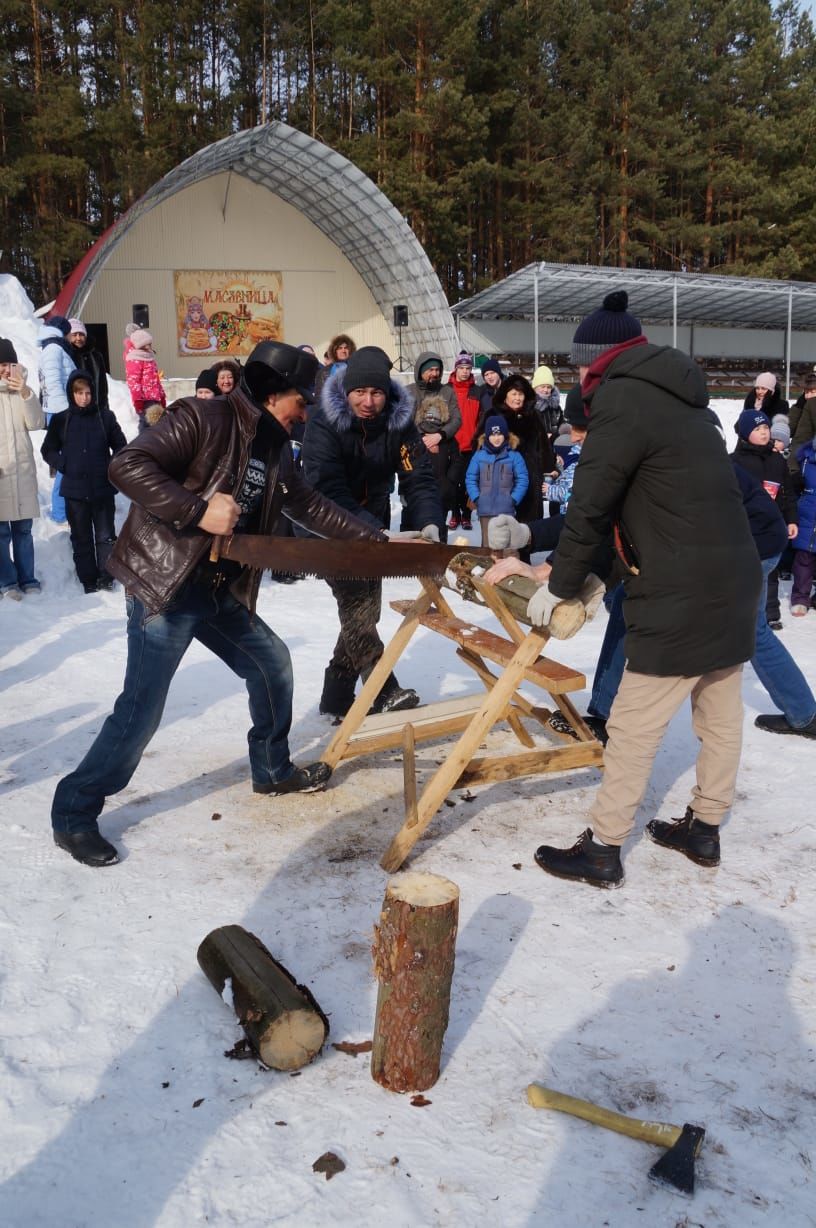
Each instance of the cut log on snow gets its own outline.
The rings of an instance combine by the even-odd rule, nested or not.
[[[375,971],[379,984],[371,1064],[372,1078],[386,1088],[395,1092],[422,1091],[431,1087],[439,1077],[442,1045],[448,1019],[458,920],[459,888],[446,878],[411,871],[389,880],[372,951]]]
[[[320,1051],[328,1034],[328,1020],[308,989],[298,984],[285,967],[278,962],[256,936],[236,925],[214,929],[201,943],[197,953],[199,965],[220,996],[233,1008],[255,1054],[264,1065],[277,1070],[295,1070],[311,1062]]]

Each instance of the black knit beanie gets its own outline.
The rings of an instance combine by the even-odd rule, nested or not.
[[[564,407],[564,417],[569,425],[584,429],[588,426],[588,420],[581,392],[580,385],[575,385],[567,394]]]
[[[605,297],[601,308],[587,316],[578,327],[573,337],[571,360],[577,366],[588,366],[606,350],[643,335],[639,320],[627,311],[629,297],[625,291],[615,291]]]
[[[356,389],[367,388],[375,388],[388,394],[390,390],[390,372],[393,364],[384,351],[377,346],[364,346],[354,352],[350,357],[343,373],[343,388],[347,393]]]
[[[205,388],[211,391],[216,396],[221,395],[217,382],[217,373],[209,367],[200,372],[196,380],[195,389]]]
[[[5,338],[0,338],[0,362],[5,363],[16,363],[18,360],[16,352],[11,341]]]

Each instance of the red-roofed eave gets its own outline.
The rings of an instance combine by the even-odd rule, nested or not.
[[[108,240],[114,231],[121,227],[125,221],[128,213],[125,213],[112,224],[95,242],[88,250],[73,270],[63,285],[56,298],[47,318],[53,315],[60,315],[66,317],[75,314],[71,309],[75,297],[87,270],[96,253]]]

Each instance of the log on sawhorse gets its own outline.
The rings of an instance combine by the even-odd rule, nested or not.
[[[403,749],[405,821],[380,862],[389,873],[398,870],[453,788],[575,768],[601,766],[603,749],[568,698],[568,693],[585,688],[585,675],[541,654],[550,637],[545,628],[522,629],[494,589],[483,594],[508,638],[457,618],[434,581],[422,578],[422,590],[415,600],[393,602],[392,607],[404,618],[322,757],[334,768],[343,760],[398,747]],[[369,708],[418,628],[422,626],[455,642],[460,659],[473,670],[485,689],[478,693],[405,711],[367,716]],[[529,717],[553,733],[548,723],[552,710],[532,703],[517,690],[524,681],[542,689],[570,722],[577,739],[567,738],[568,744],[538,748],[521,721]],[[417,798],[415,770],[415,742],[436,740],[456,733],[460,737]],[[505,720],[525,750],[521,754],[473,758],[494,725]],[[495,674],[489,664],[500,667]]]

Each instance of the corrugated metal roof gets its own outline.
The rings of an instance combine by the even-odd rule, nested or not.
[[[673,324],[676,301],[677,325],[718,325],[747,328],[787,329],[789,302],[792,306],[792,327],[797,330],[816,329],[816,284],[712,275],[546,263],[531,264],[452,308],[454,315],[463,318],[535,319],[535,277],[538,281],[538,316],[540,320],[577,320],[600,307],[605,294],[621,288],[629,292],[629,309],[646,324]]]
[[[403,351],[410,354],[433,348],[450,367],[460,346],[448,303],[429,259],[402,215],[363,172],[338,152],[281,122],[274,122],[229,136],[192,155],[153,186],[95,245],[74,272],[69,314],[78,314],[87,298],[94,280],[115,246],[139,218],[181,189],[210,176],[228,171],[264,186],[301,212],[343,252],[362,278],[389,324],[395,304],[406,304],[409,309],[409,325],[403,329]]]

